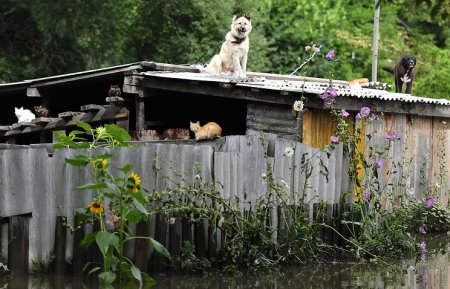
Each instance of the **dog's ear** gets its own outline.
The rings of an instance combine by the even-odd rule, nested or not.
[[[244,17],[248,20],[251,21],[251,16],[247,14],[240,12],[236,14],[235,15],[233,18],[233,22],[237,19],[242,18],[240,17]]]

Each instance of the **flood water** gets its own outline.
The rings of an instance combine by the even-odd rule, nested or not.
[[[450,244],[450,236],[440,236],[427,240],[427,258],[425,262],[413,260],[400,260],[395,264],[385,265],[363,264],[352,263],[312,264],[283,269],[277,274],[248,275],[228,277],[199,276],[161,274],[152,276],[156,279],[156,284],[150,288],[159,289],[228,289],[235,288],[239,289],[252,288],[286,289],[297,288],[363,288],[390,289],[409,288],[418,289],[422,288],[445,289],[450,288],[449,276],[450,272],[449,256]],[[31,277],[29,278],[13,278],[12,280],[0,282],[0,289],[39,289],[43,288],[52,289],[98,289],[97,285],[89,285],[89,282],[82,281],[76,278],[48,277]]]

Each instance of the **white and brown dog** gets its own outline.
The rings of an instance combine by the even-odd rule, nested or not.
[[[214,56],[209,64],[206,68],[206,72],[218,75],[222,75],[242,78],[246,78],[246,72],[247,60],[249,49],[249,40],[248,36],[252,29],[251,20],[251,16],[241,13],[234,15],[232,20],[231,29],[226,35],[225,40],[221,47],[220,53]]]

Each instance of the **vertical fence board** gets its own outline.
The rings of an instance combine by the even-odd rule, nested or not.
[[[148,239],[137,239],[135,243],[135,265],[143,272],[147,272],[148,270],[149,257],[150,247]],[[136,236],[150,237],[150,231],[149,222],[145,221],[141,221],[136,227]]]
[[[29,222],[30,216],[28,215],[10,216],[9,229],[8,235],[10,239],[8,249],[8,267],[11,272],[16,275],[24,275],[28,274],[29,263]]]
[[[56,220],[55,229],[55,239],[54,252],[55,256],[54,263],[54,272],[58,275],[64,274],[64,270],[66,266],[65,258],[66,248],[66,240],[67,230],[63,223],[63,217],[61,216],[57,216]]]

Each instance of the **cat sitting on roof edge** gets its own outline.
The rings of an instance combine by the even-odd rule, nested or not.
[[[36,118],[34,114],[29,109],[25,109],[22,107],[19,108],[15,107],[15,114],[18,120],[18,123],[25,122],[31,122],[32,120]]]

